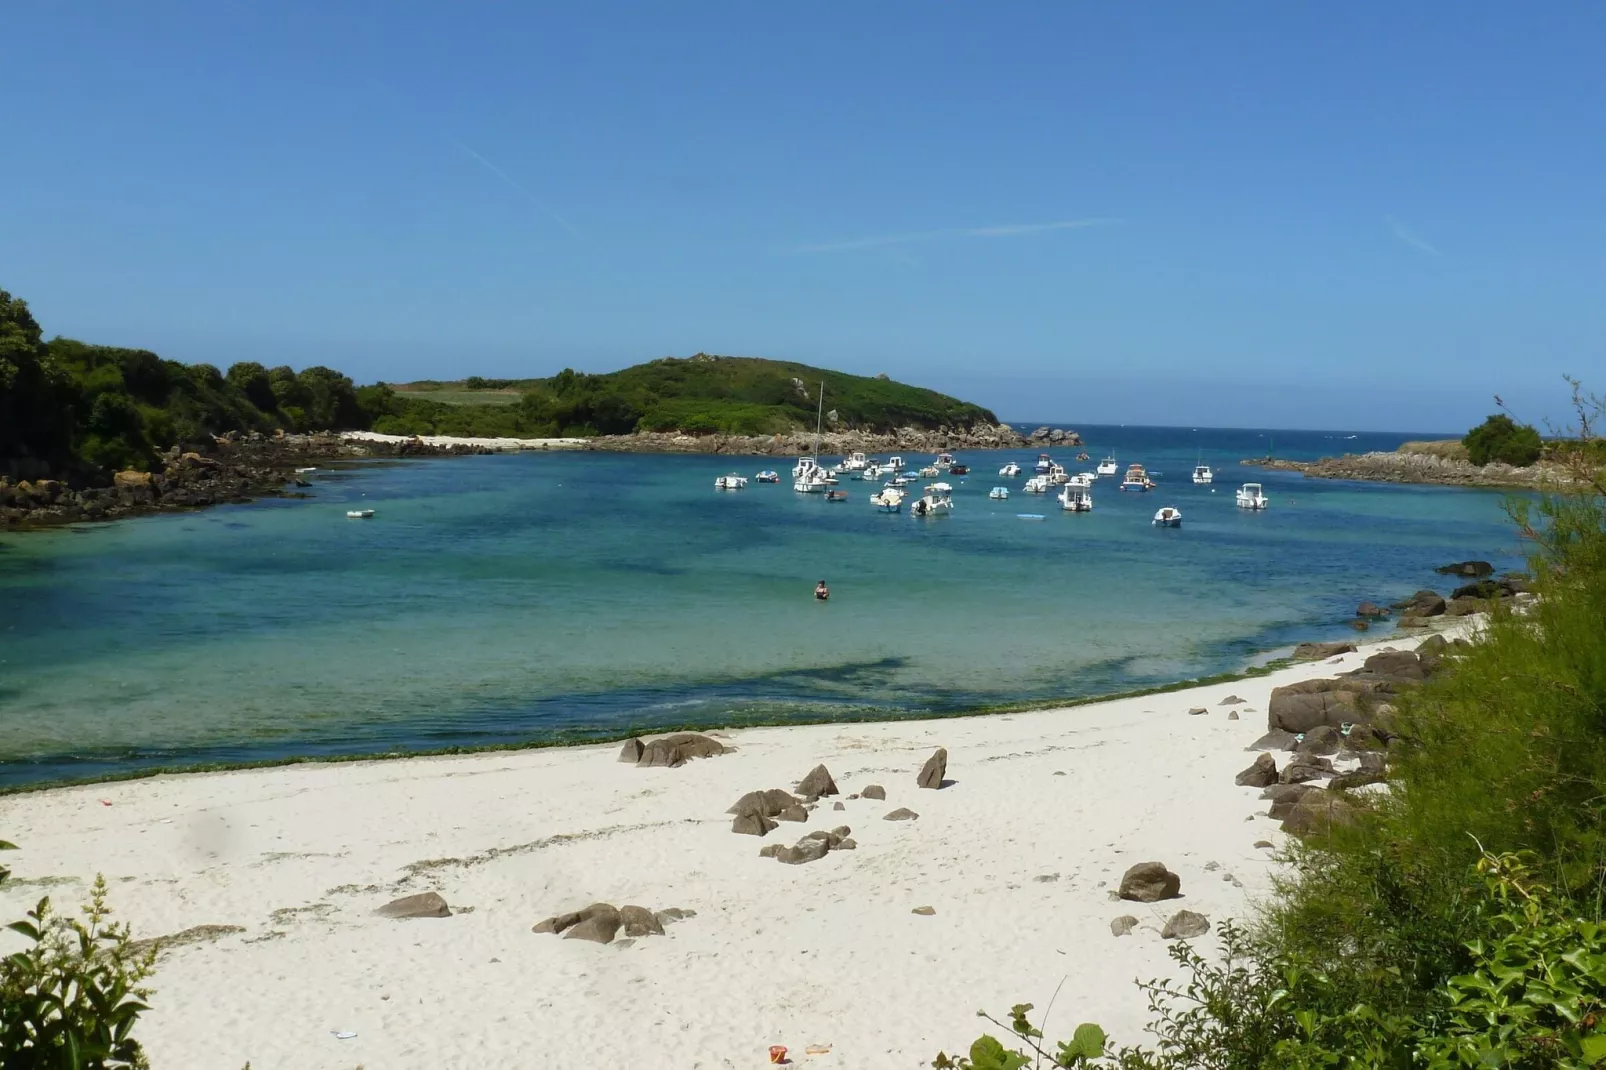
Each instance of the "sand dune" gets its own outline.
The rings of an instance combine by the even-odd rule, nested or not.
[[[108,877],[119,916],[148,937],[208,925],[241,927],[164,953],[143,1031],[154,1066],[271,1070],[549,1066],[566,1052],[588,1067],[725,1068],[763,1065],[770,1044],[786,1044],[798,1065],[848,1068],[917,1067],[975,1038],[978,1007],[1000,1012],[1023,1000],[1043,1007],[1063,980],[1049,1032],[1093,1019],[1123,1042],[1140,1040],[1146,1000],[1131,982],[1171,972],[1160,926],[1181,907],[1221,920],[1240,915],[1268,888],[1272,853],[1254,842],[1281,839],[1255,789],[1235,787],[1274,685],[1357,666],[1366,650],[1333,664],[1298,665],[1261,679],[1070,709],[934,721],[754,729],[730,733],[735,752],[672,769],[621,765],[612,746],[201,774],[0,798],[0,830],[24,848],[11,857],[19,881],[0,891],[1,917],[16,917],[45,890],[62,906],[78,900],[97,870]],[[726,808],[749,789],[791,786],[822,761],[846,794],[873,782],[886,786],[887,800],[825,800],[804,825],[784,822],[764,839],[732,834]],[[537,920],[598,901],[693,909],[697,915],[623,948],[531,933]],[[1150,905],[1110,900],[1125,868],[1152,858],[1181,874],[1183,898]],[[796,867],[759,857],[759,847],[846,823],[859,847]],[[372,912],[393,897],[434,889],[461,913],[446,919],[390,920]],[[950,787],[918,790],[915,774],[937,745],[948,748]],[[1141,920],[1131,936],[1112,937],[1109,921],[1128,912]],[[1231,693],[1247,700],[1237,721],[1218,702]],[[883,821],[898,806],[918,811],[916,821]]]

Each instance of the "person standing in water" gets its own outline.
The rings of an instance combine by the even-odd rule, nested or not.
[[[818,583],[814,591],[814,597],[818,600],[823,602],[829,599],[830,593],[826,583],[822,578]]]

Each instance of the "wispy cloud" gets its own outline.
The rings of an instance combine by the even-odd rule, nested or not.
[[[1438,258],[1443,255],[1439,249],[1392,217],[1385,217],[1387,223],[1395,237],[1404,243],[1420,251]]]
[[[1115,218],[1089,218],[1084,219],[962,228],[947,228],[874,236],[801,246],[794,251],[801,253],[824,253],[848,251],[948,238],[991,238],[1020,236],[1055,231],[1117,225],[1125,221]]]
[[[522,194],[546,214],[577,238],[584,240],[585,236],[572,224],[525,185],[514,178],[507,172],[462,141],[451,134],[445,134],[447,138],[460,149],[511,187]]]

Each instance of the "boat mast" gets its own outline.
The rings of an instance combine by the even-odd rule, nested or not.
[[[823,421],[823,397],[825,385],[824,381],[821,381],[819,393],[816,434],[814,442],[814,456],[817,463],[821,434],[821,429]]]

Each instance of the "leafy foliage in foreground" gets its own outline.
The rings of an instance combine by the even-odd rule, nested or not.
[[[149,1066],[132,1031],[149,995],[141,983],[149,976],[156,951],[139,951],[133,944],[127,927],[111,923],[104,879],[98,876],[81,918],[65,918],[54,913],[47,897],[23,920],[7,927],[30,940],[31,946],[0,960],[0,1070],[119,1070]]]

